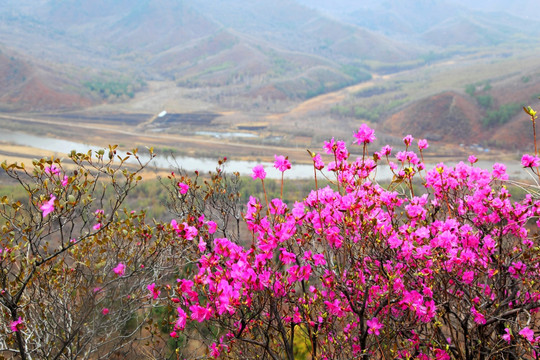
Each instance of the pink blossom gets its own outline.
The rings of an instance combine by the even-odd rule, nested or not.
[[[465,271],[462,276],[462,278],[463,282],[467,284],[471,284],[473,282],[475,274],[474,271]]]
[[[441,349],[436,349],[435,352],[435,360],[449,360],[451,359],[450,355],[443,350]]]
[[[211,347],[211,351],[210,353],[212,357],[217,358],[219,357],[221,353],[220,350],[220,346],[216,345],[216,343],[212,343]]]
[[[413,135],[408,134],[410,135],[406,135],[403,139],[404,144],[408,147],[409,145],[410,147],[410,145],[414,139],[412,136]]]
[[[22,329],[23,327],[23,322],[22,317],[19,317],[18,320],[13,321],[10,323],[10,327],[11,331],[16,332]]]
[[[178,338],[179,335],[178,335],[176,331],[171,331],[169,335],[170,335],[170,337],[174,338]]]
[[[171,223],[171,225],[178,235],[186,239],[187,240],[193,240],[195,236],[199,235],[198,234],[198,231],[196,227],[188,225],[188,223],[184,222],[182,224],[178,224],[176,220],[172,218]]]
[[[62,186],[65,187],[68,185],[68,180],[69,180],[67,175],[65,175],[61,183]]]
[[[512,335],[510,330],[509,328],[505,328],[505,333],[506,334],[502,335],[503,340],[507,341],[509,344],[511,341]]]
[[[524,327],[519,333],[519,335],[523,336],[525,338],[530,342],[534,342],[534,331],[527,327]]]
[[[506,172],[506,166],[503,164],[499,163],[495,163],[493,166],[493,170],[492,174],[494,178],[501,180],[508,180],[508,176]]]
[[[98,222],[98,223],[95,224],[92,228],[97,231],[97,230],[101,229],[102,225],[102,224]]]
[[[314,254],[313,256],[314,264],[317,266],[322,265],[326,265],[326,261],[324,257],[324,254],[320,253],[322,254]]]
[[[367,320],[366,323],[368,325],[369,329],[368,328],[368,333],[377,335],[378,336],[380,335],[380,331],[379,331],[384,325],[380,323],[379,322],[376,316],[370,320]]]
[[[418,141],[418,146],[420,150],[423,150],[428,148],[429,146],[428,141],[425,139],[421,139],[419,140]]]
[[[518,279],[520,275],[524,273],[527,267],[527,265],[520,261],[516,261],[518,262],[513,262],[511,266],[509,267],[508,271],[511,275],[514,278]]]
[[[114,269],[113,267],[113,271],[116,275],[120,276],[123,276],[125,273],[126,266],[121,261]]]
[[[472,155],[471,154],[468,158],[469,163],[473,164],[477,162],[478,160],[478,158],[476,156]]]
[[[158,290],[155,283],[153,283],[149,285],[148,284],[147,289],[150,291],[152,295],[154,300],[158,298],[161,292],[159,289]]]
[[[49,167],[45,167],[44,172],[50,175],[56,175],[60,174],[60,170],[56,164],[53,164]]]
[[[176,185],[178,185],[180,193],[182,194],[186,194],[187,193],[189,189],[189,185],[188,185],[184,183],[180,182]]]
[[[176,322],[175,323],[175,329],[183,330],[185,328],[187,317],[187,315],[184,310],[180,307],[177,308],[178,317]]]
[[[109,313],[109,309],[107,308],[103,308],[101,312],[103,315],[108,315]]]
[[[293,253],[289,252],[284,248],[280,248],[280,250],[281,252],[279,257],[283,264],[288,264],[292,263],[296,261],[296,255]]]
[[[264,180],[266,177],[266,173],[264,169],[263,165],[258,165],[254,167],[252,171],[253,171],[252,176],[253,179],[259,179]]]
[[[206,251],[206,247],[207,243],[202,239],[202,237],[199,239],[198,248],[200,252],[204,252]]]
[[[291,164],[288,159],[288,157],[285,157],[281,155],[279,156],[275,155],[275,158],[274,167],[280,171],[283,172],[291,168]]]
[[[208,228],[208,232],[211,234],[214,234],[217,230],[217,224],[213,221],[208,221],[207,224]]]
[[[48,214],[49,214],[54,211],[54,203],[56,199],[56,197],[55,196],[51,194],[49,200],[40,206],[40,211],[41,209],[43,213],[42,215],[44,219]]]
[[[477,311],[475,307],[473,305],[470,310],[474,317],[474,321],[479,324],[486,324],[486,321],[484,315]]]
[[[528,154],[524,154],[521,160],[521,163],[523,167],[536,167],[540,166],[540,158],[537,156],[530,155]]]
[[[207,307],[203,307],[198,305],[193,305],[189,308],[191,312],[191,319],[195,320],[199,322],[202,322],[209,319],[212,315],[212,309]]]
[[[320,154],[316,154],[313,158],[314,166],[317,170],[319,170],[323,169],[325,165],[322,159]]]
[[[376,138],[374,134],[374,130],[370,128],[366,124],[362,124],[359,129],[354,135],[355,139],[356,137],[355,143],[360,144],[367,144],[373,142]]]
[[[388,156],[390,155],[392,151],[392,147],[388,145],[386,145],[382,147],[381,152],[380,150],[381,155]]]
[[[333,154],[334,152],[334,148],[336,147],[336,143],[333,137],[330,141],[325,141],[323,147],[323,148],[327,154]]]

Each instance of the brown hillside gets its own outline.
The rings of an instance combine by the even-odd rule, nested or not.
[[[287,99],[287,95],[282,91],[277,89],[274,85],[268,85],[259,88],[251,92],[248,96],[253,98],[257,98],[259,97],[264,100],[285,100]]]
[[[21,110],[28,111],[63,110],[76,109],[92,105],[92,100],[72,93],[61,92],[50,87],[41,79],[37,77],[33,77],[16,91],[2,98],[5,101],[14,105]]]
[[[6,54],[0,53],[0,83],[3,85],[0,89],[0,97],[2,94],[19,85],[26,80],[26,79],[32,72],[31,68],[26,63]]]
[[[444,92],[418,101],[408,106],[403,110],[393,115],[383,122],[383,129],[395,135],[415,134],[416,137],[460,144],[462,143],[469,144],[482,142],[486,137],[481,124],[482,115],[477,105],[468,98],[455,92]]]
[[[502,148],[527,151],[534,151],[534,141],[532,125],[529,117],[524,113],[518,115],[510,122],[500,127],[490,139],[490,143]],[[537,125],[537,132],[540,130]]]
[[[9,111],[43,111],[76,109],[88,106],[94,102],[91,99],[74,93],[79,85],[63,79],[61,74],[50,70],[43,69],[28,61],[24,60],[13,54],[0,53],[0,86],[0,110]]]

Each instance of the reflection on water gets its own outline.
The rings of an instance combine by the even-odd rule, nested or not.
[[[258,136],[256,135],[251,133],[231,132],[220,132],[202,131],[198,131],[194,134],[199,135],[211,136],[217,138],[255,138]]]
[[[39,149],[65,154],[69,153],[73,150],[84,153],[90,150],[96,151],[102,148],[93,145],[64,140],[33,135],[25,133],[0,129],[0,141],[10,142],[14,144],[28,146],[36,148],[36,157],[40,157]],[[160,168],[168,168],[173,169],[179,166],[185,170],[190,171],[198,170],[202,172],[206,172],[215,170],[218,162],[214,159],[180,156],[174,157],[157,155],[152,162],[153,166]],[[285,178],[292,179],[313,179],[313,165],[293,164],[292,168],[285,173]],[[251,175],[253,167],[261,163],[253,161],[229,160],[228,159],[226,169],[230,171],[236,171],[243,175]],[[508,175],[514,179],[527,177],[526,173],[522,168],[519,162],[506,163]],[[387,166],[378,166],[376,176],[377,180],[382,181],[392,179],[392,173]],[[281,179],[281,172],[274,168],[272,163],[262,163],[267,173],[267,177],[274,179]],[[490,161],[481,161],[474,165],[487,169],[491,169],[494,162]],[[141,160],[146,161],[150,157],[141,155]],[[427,164],[425,168],[430,169],[434,167],[434,164]],[[119,156],[126,156],[125,152],[119,152]],[[448,162],[448,166],[455,165],[455,163]]]
[[[101,147],[76,142],[58,139],[38,136],[25,133],[8,131],[10,130],[0,129],[0,141],[10,142],[14,144],[28,146],[36,148],[36,157],[40,157],[39,149],[66,154],[70,153],[73,150],[84,153],[89,150],[98,151]],[[170,156],[162,156],[158,155],[152,160],[152,165],[161,168],[174,168],[178,166],[188,171],[193,171],[198,170],[202,172],[206,172],[215,170],[217,166],[217,159],[187,157],[185,156],[175,156],[174,159]],[[252,168],[260,163],[253,161],[228,160],[226,169],[239,172],[242,175],[250,175],[252,172]],[[310,179],[313,175],[313,167],[306,165],[295,165],[291,170],[287,171],[286,177],[292,179]],[[269,178],[277,179],[281,179],[281,173],[277,170],[273,168],[273,164],[269,163],[262,163],[265,167]],[[150,158],[144,155],[141,150],[141,160],[146,161]],[[125,152],[118,151],[119,156],[126,156]]]

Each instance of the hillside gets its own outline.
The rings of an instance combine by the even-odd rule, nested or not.
[[[163,0],[159,1],[97,0],[0,0],[0,47],[5,50],[0,59],[0,110],[54,114],[78,109],[90,120],[94,115],[132,113],[151,117],[165,109],[189,117],[189,113],[210,113],[216,116],[204,129],[188,128],[192,137],[199,130],[212,138],[219,131],[237,136],[234,141],[258,145],[309,146],[324,141],[330,131],[347,136],[362,120],[379,124],[380,136],[396,140],[405,132],[450,143],[479,143],[507,148],[520,146],[515,105],[529,102],[534,94],[540,93],[537,60],[539,22],[516,13],[517,5],[506,11],[500,2],[484,8],[459,0],[376,0],[368,3],[349,0],[257,0]],[[135,130],[181,132],[186,128],[152,124]],[[474,94],[467,94],[465,88],[473,83],[479,90]],[[491,91],[481,90],[483,84],[491,84]],[[236,130],[251,132],[239,136]]]
[[[382,130],[396,135],[403,136],[407,134],[415,134],[416,137],[452,143],[462,143],[465,139],[471,143],[479,143],[486,139],[486,135],[482,128],[482,113],[474,101],[460,94],[452,92],[446,92],[420,100],[410,105],[386,119],[382,124]]]
[[[482,46],[519,41],[536,41],[540,32],[540,20],[527,15],[540,12],[540,5],[537,1],[523,0],[510,3],[501,1],[428,0],[379,0],[361,3],[348,0],[341,0],[330,3],[324,0],[314,1],[299,0],[305,5],[333,15],[342,21],[384,34],[389,37],[403,41],[416,42],[425,46],[433,46],[437,49],[453,46]]]
[[[391,135],[402,136],[411,133],[431,140],[463,145],[481,144],[485,146],[501,148],[509,150],[530,150],[533,143],[530,118],[522,110],[522,106],[537,103],[536,97],[540,94],[539,72],[533,75],[505,77],[501,80],[490,83],[480,83],[476,85],[477,90],[473,96],[459,92],[448,91],[422,98],[407,105],[402,109],[386,117],[381,124],[381,130]]]
[[[87,107],[96,103],[96,99],[86,94],[77,93],[81,90],[78,82],[69,80],[56,70],[41,66],[24,59],[15,53],[4,51],[0,53],[0,86],[0,111],[31,111],[72,110]]]

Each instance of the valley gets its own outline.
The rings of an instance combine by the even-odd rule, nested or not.
[[[145,0],[133,8],[129,2],[97,3],[84,2],[84,7],[57,7],[47,0],[34,8],[25,3],[6,0],[0,23],[0,81],[0,129],[103,146],[118,144],[123,148],[154,147],[159,154],[216,159],[222,155],[240,161],[249,160],[271,162],[275,153],[286,155],[296,163],[309,163],[306,150],[318,151],[330,137],[350,141],[353,133],[363,121],[376,130],[378,139],[373,149],[386,144],[402,149],[401,138],[407,134],[428,139],[432,145],[425,155],[435,162],[440,159],[461,160],[472,153],[483,159],[518,160],[520,154],[533,148],[530,122],[519,106],[536,105],[540,89],[538,23],[532,20],[528,28],[522,28],[514,13],[496,15],[500,26],[491,15],[457,2],[437,1],[430,5],[438,16],[409,27],[405,36],[391,27],[382,32],[377,22],[358,23],[352,16],[354,11],[369,20],[374,13],[386,14],[406,24],[407,3],[393,2],[385,8],[351,9],[351,13],[333,12],[318,1],[307,7],[295,1],[218,4],[210,0],[191,5],[179,0],[166,0],[158,7]],[[40,151],[3,141],[0,150],[11,159],[28,159],[30,154],[40,155]],[[287,9],[288,17],[280,18],[278,9]],[[155,18],[160,18],[162,27],[156,25]],[[499,36],[502,27],[507,35]],[[412,25],[416,14],[410,14]],[[58,22],[64,16],[71,20]]]

